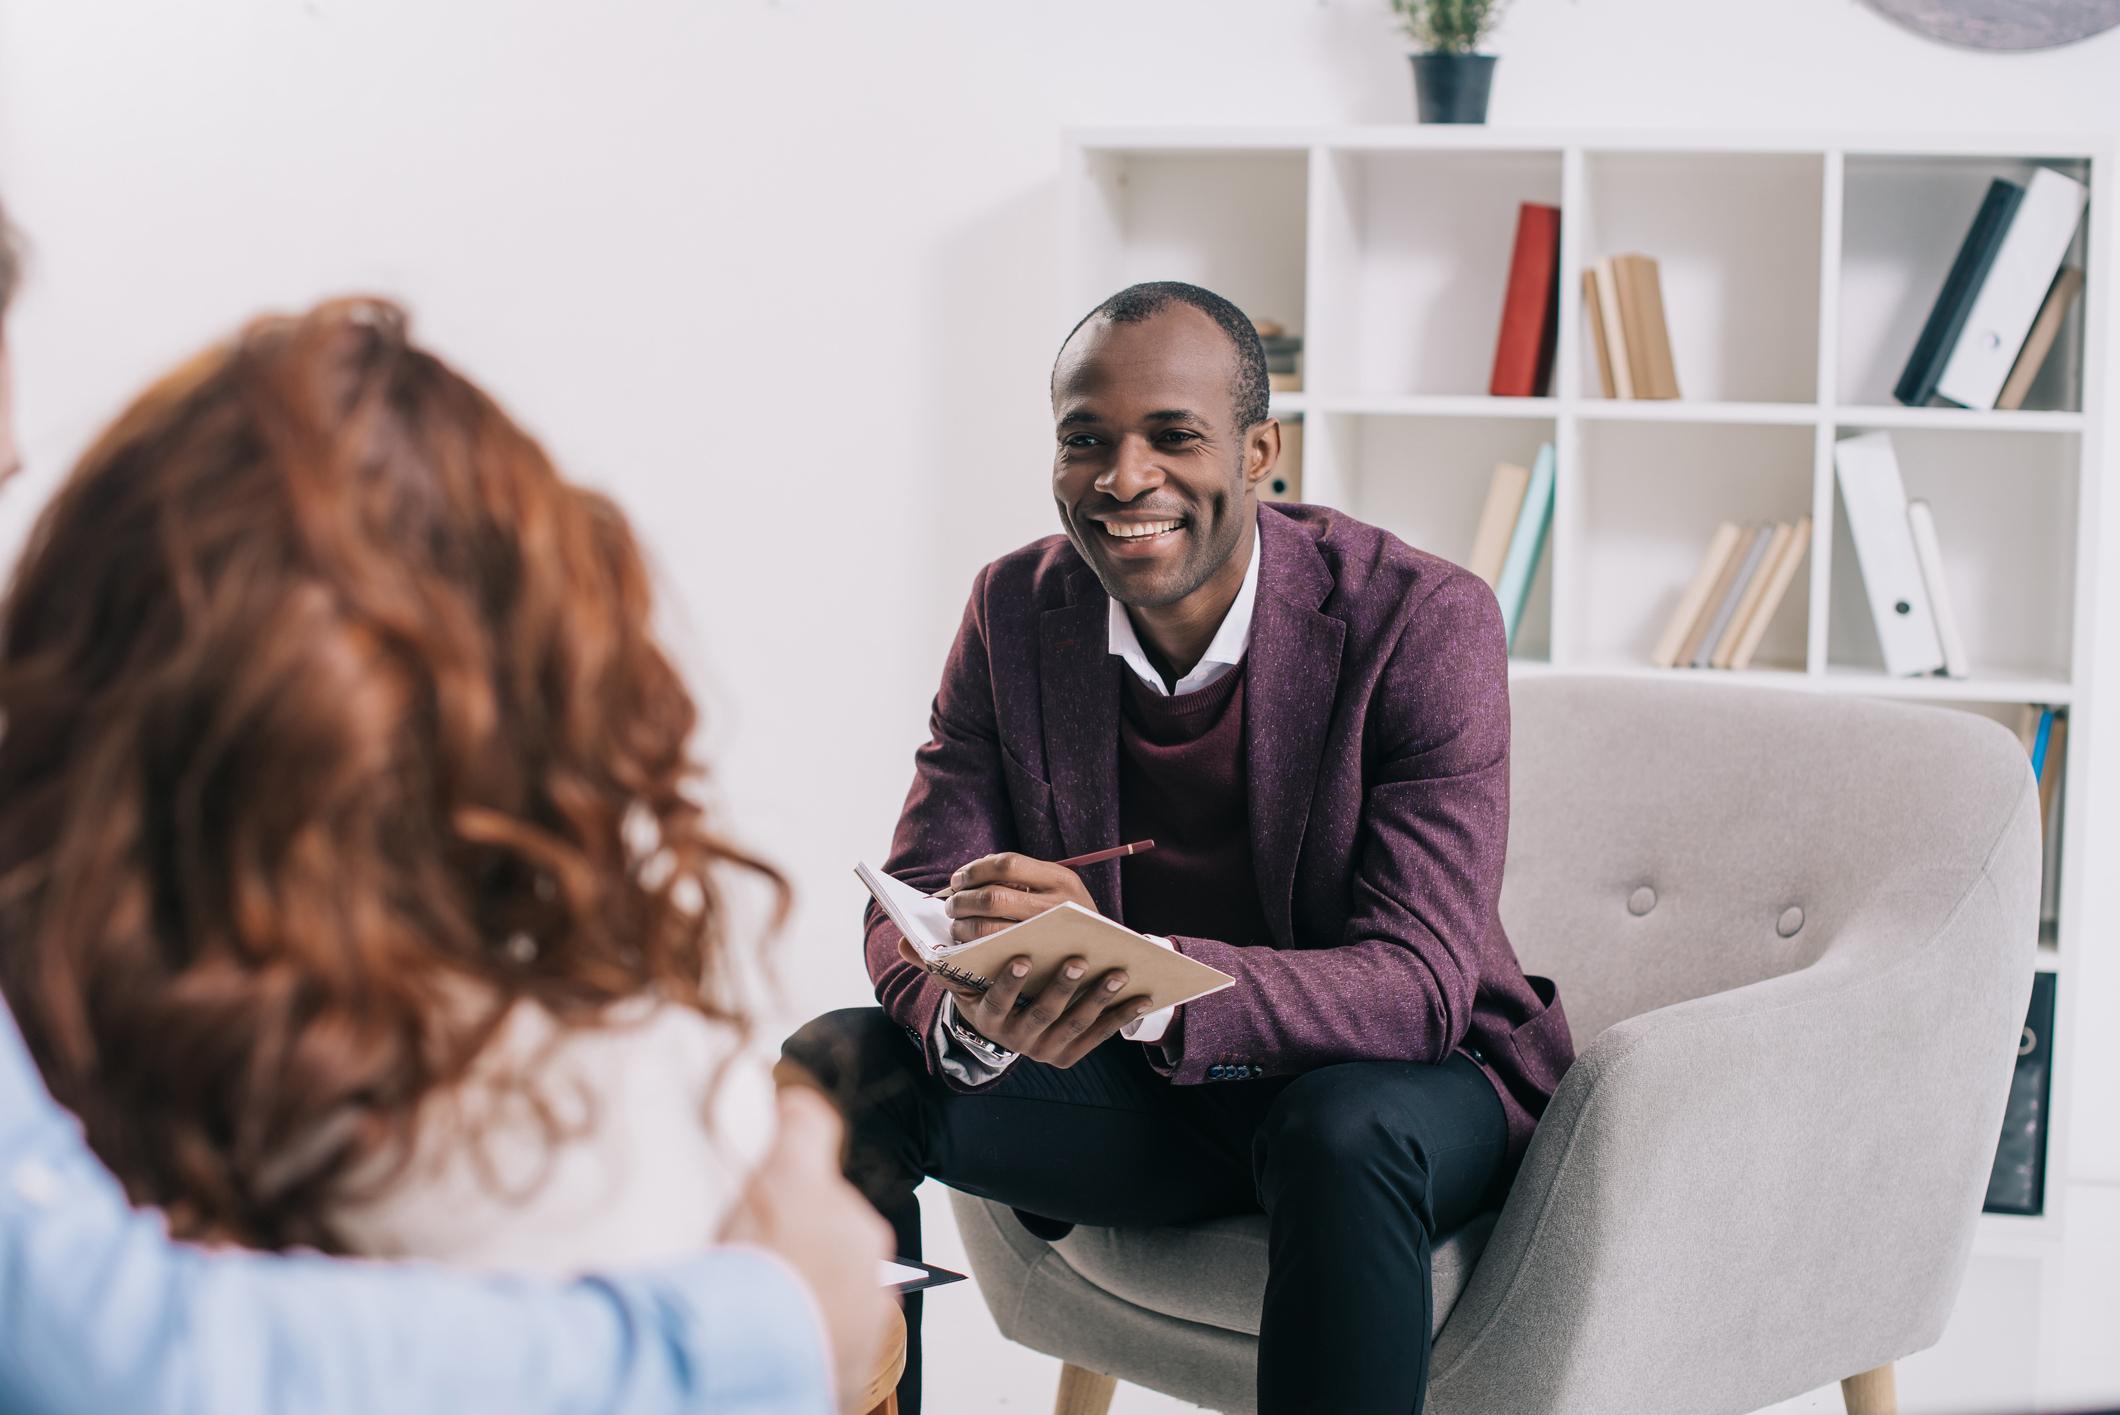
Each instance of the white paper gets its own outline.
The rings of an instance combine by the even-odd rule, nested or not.
[[[931,958],[943,956],[959,946],[950,936],[951,920],[945,901],[924,893],[881,871],[860,862],[856,868],[857,874],[901,931],[924,956]]]
[[[924,1270],[907,1266],[884,1258],[880,1263],[880,1285],[887,1287],[895,1286],[905,1283],[925,1279],[928,1275]]]

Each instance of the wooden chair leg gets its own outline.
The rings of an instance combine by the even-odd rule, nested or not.
[[[1869,1371],[1846,1378],[1841,1382],[1846,1415],[1898,1415],[1894,1368],[1891,1362]]]
[[[1117,1383],[1115,1377],[1087,1370],[1072,1364],[1064,1363],[1054,1409],[1054,1415],[1106,1415],[1115,1394]]]

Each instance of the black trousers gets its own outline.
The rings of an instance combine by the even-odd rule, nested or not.
[[[924,1177],[1016,1208],[1039,1233],[1065,1225],[1169,1225],[1262,1210],[1269,1219],[1269,1273],[1260,1334],[1258,1390],[1261,1415],[1330,1411],[1335,1415],[1418,1415],[1428,1376],[1432,1242],[1504,1195],[1505,1118],[1490,1082],[1463,1056],[1439,1065],[1377,1061],[1332,1065],[1298,1076],[1175,1086],[1149,1067],[1143,1046],[1116,1038],[1065,1071],[1019,1059],[994,1087],[963,1095],[929,1074],[911,1034],[873,1007],[828,1013],[802,1028],[783,1049],[838,1097],[849,1118],[849,1177],[891,1223],[904,1257],[922,1254],[916,1186]],[[899,1393],[903,1415],[919,1415],[919,1296],[907,1301],[908,1365]]]

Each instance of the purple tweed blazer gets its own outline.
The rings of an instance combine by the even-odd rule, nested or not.
[[[1271,946],[1177,936],[1177,948],[1235,977],[1237,986],[1188,1004],[1152,1060],[1179,1085],[1224,1075],[1282,1075],[1354,1059],[1441,1062],[1463,1051],[1491,1078],[1505,1106],[1513,1161],[1574,1055],[1570,1034],[1551,981],[1525,975],[1497,916],[1509,820],[1509,697],[1505,640],[1495,596],[1477,576],[1329,508],[1267,504],[1260,509],[1260,578],[1248,655],[1244,747],[1253,859]],[[886,868],[919,888],[939,888],[965,860],[1007,849],[1051,860],[1115,843],[1122,661],[1106,652],[1107,595],[1067,539],[1055,534],[991,563],[979,574],[946,667]],[[941,983],[898,958],[898,932],[873,904],[867,914],[866,959],[881,1005],[932,1053]],[[1124,919],[1117,861],[1080,872],[1101,912]]]

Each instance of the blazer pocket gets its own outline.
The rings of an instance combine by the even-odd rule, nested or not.
[[[1517,1059],[1520,1074],[1540,1090],[1550,1095],[1575,1058],[1571,1034],[1554,983],[1545,977],[1527,975],[1527,980],[1544,1006],[1542,1011],[1513,1030],[1509,1037],[1509,1044]]]
[[[999,751],[1002,763],[1005,785],[1019,822],[1040,815],[1050,822],[1054,816],[1051,787],[1043,779],[1016,760],[1006,746],[1000,746]]]

